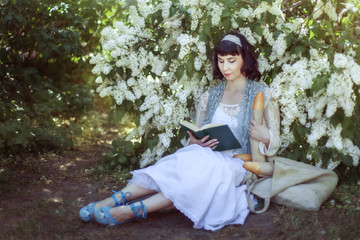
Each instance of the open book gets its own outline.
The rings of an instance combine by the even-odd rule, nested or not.
[[[217,139],[219,142],[215,150],[217,151],[221,151],[238,148],[242,148],[240,144],[230,129],[228,125],[222,124],[207,124],[200,128],[194,124],[185,120],[179,123],[182,128],[186,131],[191,131],[194,136],[199,139],[200,139],[208,135],[210,136],[208,140],[213,139]]]

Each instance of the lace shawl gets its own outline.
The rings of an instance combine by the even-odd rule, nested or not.
[[[240,111],[237,117],[238,124],[236,137],[242,146],[242,148],[235,151],[239,153],[251,153],[249,129],[250,120],[252,119],[252,108],[255,95],[260,91],[263,91],[264,95],[264,116],[265,122],[270,131],[270,143],[267,149],[264,143],[260,143],[260,149],[264,149],[261,151],[268,156],[275,155],[281,144],[280,139],[280,117],[279,108],[277,102],[271,99],[270,89],[265,84],[257,82],[251,80],[247,80],[246,87],[243,92],[243,98],[240,104]],[[221,100],[226,84],[226,80],[203,94],[197,107],[195,122],[198,126],[202,126],[211,122],[211,120]]]

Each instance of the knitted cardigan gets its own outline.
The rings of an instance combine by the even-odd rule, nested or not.
[[[236,136],[242,148],[237,150],[237,152],[242,153],[251,153],[250,143],[249,126],[250,122],[252,118],[252,108],[254,99],[256,94],[261,91],[265,92],[266,88],[269,88],[265,84],[251,80],[247,79],[246,87],[243,92],[243,98],[240,104],[240,111],[237,117],[238,124],[235,136]],[[212,118],[222,98],[227,81],[224,81],[217,85],[211,88],[209,92],[209,97],[206,109],[206,116],[204,124],[208,124],[211,123]]]

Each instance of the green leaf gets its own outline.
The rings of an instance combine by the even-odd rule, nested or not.
[[[225,3],[224,4],[229,8],[233,8],[236,3],[236,0],[227,0],[223,2]],[[225,10],[228,11],[230,15],[228,16],[231,16],[231,12],[227,9]]]
[[[211,20],[208,20],[204,25],[204,26],[203,30],[205,34],[211,38],[211,33],[210,35],[211,27]]]
[[[147,145],[150,150],[152,151],[155,146],[154,140],[152,139],[148,139],[147,141]]]
[[[108,125],[110,125],[113,120],[114,115],[116,110],[115,109],[111,109],[109,112],[108,119]]]
[[[276,16],[272,14],[267,14],[266,17],[266,23],[269,24],[274,24],[276,21]]]
[[[299,54],[303,53],[306,49],[305,47],[300,45],[301,46],[296,46],[294,50],[295,52],[295,54]]]
[[[118,156],[118,153],[114,151],[110,151],[106,154],[110,157],[108,158],[112,158]]]
[[[335,127],[339,124],[341,124],[344,120],[345,114],[343,109],[342,108],[338,108],[334,115],[330,118],[330,123]]]
[[[122,164],[127,162],[125,161],[127,160],[125,156],[123,155],[122,155],[118,158],[118,162]]]
[[[263,36],[263,30],[261,26],[262,25],[257,24],[259,25],[256,25],[255,29],[254,27],[254,32],[261,37]]]
[[[170,8],[170,17],[174,16],[178,10],[176,7],[175,8],[173,4]]]
[[[133,156],[132,158],[131,156],[130,162],[133,164],[137,163],[138,158],[137,160],[137,158]]]
[[[346,155],[342,157],[342,163],[349,167],[353,166],[353,160],[351,156],[347,155]]]
[[[117,139],[112,141],[112,145],[114,148],[118,148],[122,146],[122,140],[121,139]]]
[[[325,25],[328,32],[332,35],[334,34],[332,24],[329,20],[325,20]]]
[[[309,27],[312,26],[312,25],[314,21],[312,18],[310,21],[309,19],[308,25]]]
[[[133,151],[133,146],[131,142],[125,142],[125,153],[132,153]]]
[[[114,118],[114,123],[120,122],[124,116],[125,116],[126,112],[125,108],[121,107],[115,111]]]
[[[201,34],[200,32],[199,39],[200,41],[204,41],[204,42],[208,41],[209,37],[208,39],[207,33],[206,35],[203,31]]]
[[[136,126],[140,126],[140,115],[136,115],[134,118],[134,122]]]
[[[194,53],[192,53],[189,58],[186,65],[186,70],[188,77],[190,77],[191,78],[195,70],[194,67],[194,60],[196,56],[196,54]]]
[[[311,90],[312,88],[313,93],[317,93],[319,91],[323,89],[327,86],[327,84],[329,81],[329,77],[327,76],[319,76],[321,77],[316,77],[318,78],[313,79],[313,84]]]
[[[179,66],[176,71],[175,74],[176,77],[179,81],[181,79],[183,75],[185,70],[184,66]]]
[[[225,32],[231,31],[230,30],[232,26],[231,22],[231,18],[229,17],[227,17],[223,19],[221,23],[224,27]]]
[[[232,15],[232,13],[227,9],[226,9],[222,11],[221,17],[226,18],[233,16]]]
[[[187,62],[186,66],[186,70],[188,74],[188,75],[193,72],[194,68],[194,60],[191,56]]]
[[[311,30],[310,29],[310,33],[309,40],[316,36],[314,32]]]

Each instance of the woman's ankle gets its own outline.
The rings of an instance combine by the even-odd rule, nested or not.
[[[117,221],[120,222],[126,222],[131,220],[135,218],[134,214],[129,205],[125,205],[123,206],[115,207],[109,210],[110,215]]]
[[[98,209],[98,208],[107,206],[112,207],[110,206],[115,206],[115,204],[114,200],[110,197],[108,198],[107,198],[96,203],[94,207],[94,209]]]

